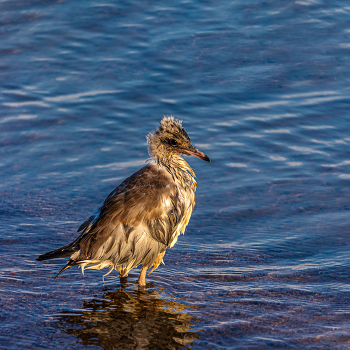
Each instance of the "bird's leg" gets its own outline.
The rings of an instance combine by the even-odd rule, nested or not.
[[[123,268],[120,272],[120,283],[122,283],[122,284],[127,282],[128,274],[125,274],[125,270]]]
[[[127,273],[126,275],[122,276],[124,275],[120,275],[120,283],[122,283],[122,284],[127,282],[128,277]]]
[[[144,287],[146,285],[145,280],[146,273],[147,271],[147,267],[142,267],[141,270],[140,275],[138,281],[139,286]]]

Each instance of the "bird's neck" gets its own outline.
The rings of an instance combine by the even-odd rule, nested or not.
[[[173,154],[165,158],[165,157],[159,158],[161,157],[154,157],[155,162],[159,165],[164,167],[170,174],[175,182],[176,182],[185,189],[189,188],[195,191],[197,184],[195,178],[195,174],[193,170],[190,166],[179,154]]]

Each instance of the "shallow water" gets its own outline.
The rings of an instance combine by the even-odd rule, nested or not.
[[[217,2],[212,1],[122,2],[76,1],[4,1],[0,3],[1,35],[0,105],[1,242],[0,291],[1,308],[0,347],[6,349],[84,349],[271,349],[350,349],[349,302],[350,279],[349,237],[350,125],[349,111],[350,45],[350,7],[346,1],[253,1]],[[139,291],[136,283],[138,271],[133,269],[127,282],[121,285],[115,272],[102,281],[103,271],[87,271],[83,277],[76,268],[68,270],[57,279],[53,278],[66,261],[35,262],[35,257],[74,240],[79,224],[96,209],[115,186],[143,165],[148,156],[145,135],[156,128],[162,115],[174,115],[182,120],[194,144],[212,158],[212,164],[189,158],[198,178],[196,206],[185,234],[165,256],[165,265],[149,276],[146,291]]]

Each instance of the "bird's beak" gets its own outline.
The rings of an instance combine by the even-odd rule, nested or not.
[[[191,150],[182,150],[183,153],[190,156],[193,156],[208,162],[211,162],[210,158],[202,152],[197,149],[193,147]]]

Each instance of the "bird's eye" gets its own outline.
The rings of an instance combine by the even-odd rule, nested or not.
[[[174,139],[172,139],[169,141],[170,145],[175,146],[179,143]]]

